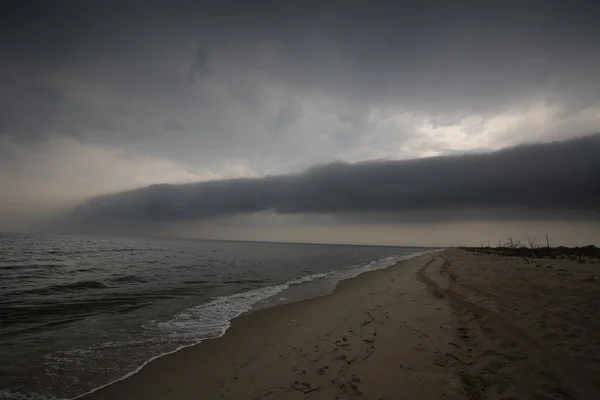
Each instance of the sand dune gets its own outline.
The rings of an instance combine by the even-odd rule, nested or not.
[[[456,359],[456,370],[470,398],[508,399],[513,398],[557,399],[600,399],[600,323],[595,320],[600,304],[600,283],[596,277],[600,274],[600,264],[582,264],[572,260],[541,259],[526,261],[518,257],[499,257],[492,255],[478,255],[452,249],[440,255],[444,262],[436,271],[425,270],[422,275],[429,286],[439,291],[451,301],[455,318],[454,329],[458,333],[457,342],[461,348],[452,352]]]

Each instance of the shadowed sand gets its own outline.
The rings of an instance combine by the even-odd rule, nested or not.
[[[460,250],[448,250],[401,262],[390,268],[371,272],[341,283],[332,295],[262,310],[237,318],[225,336],[155,360],[131,377],[84,397],[90,399],[338,399],[358,396],[367,399],[507,399],[524,398],[547,399],[600,399],[600,387],[595,378],[600,377],[600,325],[591,317],[600,305],[600,286],[596,278],[600,265],[582,265],[570,260],[554,260],[553,268],[539,267],[516,258],[474,254]]]

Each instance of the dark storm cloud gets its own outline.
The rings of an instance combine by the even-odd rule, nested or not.
[[[558,207],[568,219],[571,206],[579,214],[591,194],[576,196],[528,194],[520,179],[538,182],[544,171],[517,172],[510,186],[508,172],[497,178],[515,198],[498,195],[482,175],[465,176],[470,191],[481,188],[471,196],[451,191],[447,197],[440,194],[445,182],[445,163],[463,170],[480,159],[485,166],[497,157],[432,159],[424,161],[325,165],[297,175],[284,175],[335,160],[401,159],[505,147],[528,141],[543,142],[600,131],[599,27],[597,1],[428,1],[226,0],[222,1],[8,0],[0,2],[0,191],[0,228],[15,214],[13,228],[71,206],[87,197],[160,182],[191,182],[219,177],[280,176],[183,186],[159,186],[97,199],[68,216],[75,223],[142,225],[269,210],[295,216],[273,217],[279,221],[306,217],[297,213],[332,214],[334,219],[390,220],[437,220],[455,216],[475,218],[478,211],[458,208],[489,208],[498,219],[515,215],[512,209],[537,204],[545,210]],[[567,185],[556,164],[547,168],[562,188]],[[390,195],[378,196],[390,179]],[[555,187],[547,184],[540,193],[549,193]],[[427,168],[435,174],[424,178]]]
[[[225,107],[202,93],[193,102],[189,87],[204,79],[218,79],[232,86],[232,92],[254,111],[264,102],[261,83],[278,82],[292,92],[301,90],[350,100],[359,114],[367,115],[373,105],[392,102],[415,108],[461,116],[473,112],[493,113],[539,93],[565,102],[572,113],[600,100],[596,66],[600,63],[598,9],[594,2],[544,1],[423,1],[413,2],[391,1],[356,2],[340,1],[56,1],[49,2],[3,1],[0,25],[0,120],[4,122],[0,134],[31,140],[61,133],[86,141],[117,144],[152,142],[162,135],[164,122],[146,125],[130,121],[150,121],[158,113],[163,121],[189,106],[188,116],[200,114],[195,135],[218,142],[223,130],[230,132],[226,142],[245,136],[243,120],[234,129],[219,122],[226,117],[212,110]],[[285,130],[289,120],[301,118],[294,101],[284,102],[281,110],[262,126],[266,129]],[[190,132],[182,132],[175,143],[188,147]],[[89,86],[106,90],[106,99],[94,92],[80,90]],[[92,130],[111,131],[100,135]]]
[[[600,134],[568,141],[539,145],[527,145],[486,154],[438,157],[414,160],[358,163],[354,164],[336,163],[312,168],[300,174],[273,176],[255,179],[239,179],[180,185],[157,185],[95,198],[71,211],[62,222],[69,226],[77,226],[89,229],[105,226],[140,227],[268,211],[284,214],[354,214],[375,215],[373,222],[381,221],[377,214],[421,213],[423,220],[443,219],[449,210],[469,216],[470,210],[485,210],[485,217],[523,215],[527,209],[550,218],[567,214],[576,216],[578,212],[597,212],[600,207],[600,157]]]

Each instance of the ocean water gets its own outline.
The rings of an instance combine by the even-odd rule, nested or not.
[[[61,236],[46,237],[0,234],[0,399],[71,399],[130,374],[153,358],[224,334],[233,318],[243,313],[280,302],[316,296],[332,290],[337,282],[370,270],[387,267],[398,261],[432,250],[422,248],[269,243],[166,239]]]

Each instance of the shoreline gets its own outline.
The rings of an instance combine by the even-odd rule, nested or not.
[[[544,258],[524,259],[519,256],[501,256],[456,249],[447,249],[420,256],[340,282],[332,294],[259,310],[236,318],[225,335],[156,359],[131,376],[81,398],[86,400],[119,399],[241,399],[306,399],[325,400],[355,396],[376,400],[397,398],[399,392],[405,397],[425,400],[494,398],[498,399],[535,398],[590,400],[600,398],[600,383],[595,379],[600,373],[600,342],[597,337],[600,324],[589,317],[600,307],[600,258]]]
[[[208,342],[221,339],[228,333],[237,320],[263,310],[316,299],[329,296],[334,295],[340,285],[344,282],[356,279],[364,275],[395,267],[404,262],[444,250],[442,249],[425,250],[408,256],[401,256],[401,259],[388,266],[378,267],[372,270],[358,271],[349,270],[346,272],[357,272],[355,275],[330,282],[334,287],[325,293],[321,293],[307,297],[296,297],[286,298],[285,301],[280,301],[279,297],[290,291],[293,291],[299,288],[298,286],[291,286],[272,296],[264,299],[256,303],[249,309],[243,312],[229,321],[229,327],[227,327],[222,335],[205,339],[198,342],[182,346],[168,352],[159,354],[150,358],[138,367],[119,378],[85,392],[74,397],[69,398],[68,400],[74,400],[88,398],[88,396],[127,379],[137,374],[150,364],[162,358]],[[309,284],[313,283],[306,281]],[[378,262],[383,260],[377,260]]]
[[[300,300],[290,303],[272,306],[244,313],[232,320],[231,325],[224,335],[216,338],[206,340],[200,343],[188,346],[154,358],[123,378],[76,397],[76,399],[131,398],[160,398],[165,396],[171,398],[188,398],[183,393],[176,394],[171,387],[167,393],[160,395],[154,390],[138,392],[138,389],[147,388],[150,381],[155,382],[156,374],[163,376],[163,372],[181,364],[185,359],[186,370],[196,367],[207,369],[208,360],[198,366],[194,361],[205,359],[202,353],[208,353],[214,357],[217,350],[223,347],[230,346],[232,341],[236,342],[245,341],[243,331],[247,331],[249,326],[256,334],[256,325],[267,326],[272,332],[282,328],[291,329],[285,324],[295,319],[287,319],[289,313],[294,313],[307,307],[311,309],[320,308],[319,303],[323,302],[330,303],[329,299],[339,297],[339,294],[360,291],[364,284],[382,275],[401,275],[409,282],[411,277],[427,260],[431,260],[440,250],[435,250],[406,260],[402,260],[388,267],[365,272],[353,277],[338,282],[332,293],[322,296]],[[193,378],[187,383],[193,383]],[[164,383],[169,387],[169,382]]]

